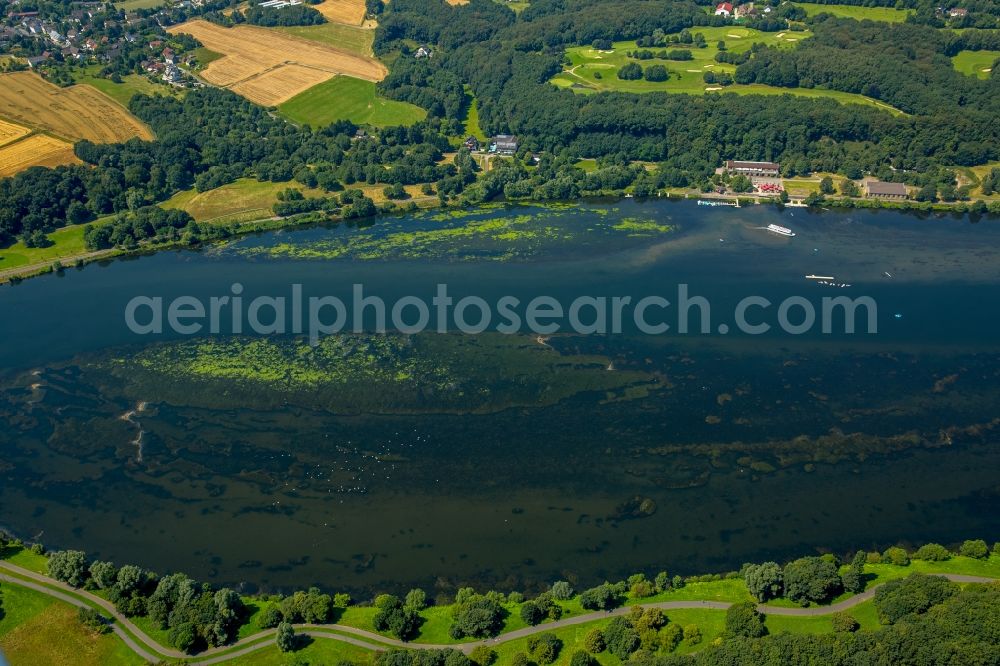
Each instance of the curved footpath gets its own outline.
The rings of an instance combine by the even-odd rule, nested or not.
[[[5,561],[0,561],[0,570],[7,570],[11,575],[0,573],[0,581],[29,588],[81,608],[99,607],[115,620],[109,626],[135,653],[152,664],[164,659],[191,660],[192,656],[162,645],[144,633],[105,599]],[[455,649],[467,653],[479,645],[496,645],[560,628],[628,614],[632,606],[623,606],[608,612],[593,612],[508,632],[495,638],[457,644],[433,644],[405,642],[351,626],[336,624],[321,625],[307,624],[294,625],[297,632],[311,637],[334,640],[372,650],[382,650],[393,647],[424,650]],[[270,646],[272,642],[266,639],[274,636],[276,629],[268,629],[249,636],[227,646],[205,650],[188,663],[194,666],[208,666],[228,661]],[[806,617],[828,615],[851,608],[871,599],[881,585],[876,586],[832,605],[805,608],[759,605],[758,610],[767,615],[796,616]],[[663,610],[698,609],[727,610],[732,604],[728,602],[687,600],[633,604],[645,608],[655,608]],[[932,574],[960,583],[995,583],[995,578],[956,574]]]

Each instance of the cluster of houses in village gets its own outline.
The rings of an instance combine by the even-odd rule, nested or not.
[[[190,55],[179,58],[163,40],[155,37],[149,38],[143,35],[143,22],[167,15],[166,9],[151,17],[144,17],[134,12],[121,13],[108,2],[73,2],[70,13],[57,23],[40,18],[38,11],[18,11],[19,0],[15,0],[8,8],[7,15],[0,17],[0,52],[6,51],[13,43],[28,40],[41,45],[31,50],[38,54],[24,57],[28,67],[34,69],[56,60],[102,63],[114,63],[125,50],[132,51],[144,44],[148,55],[141,63],[142,70],[149,75],[174,85],[184,85],[188,80],[178,64],[190,64]],[[193,8],[203,4],[203,0],[179,0],[171,4],[172,8]]]
[[[771,6],[766,6],[762,9],[758,9],[752,1],[735,6],[729,2],[721,2],[716,5],[714,13],[717,16],[732,17],[738,19],[771,14],[773,10]]]

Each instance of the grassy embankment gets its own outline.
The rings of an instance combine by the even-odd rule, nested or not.
[[[586,46],[566,49],[571,63],[565,70],[551,79],[552,84],[582,93],[617,91],[642,93],[659,91],[672,93],[703,94],[715,92],[774,95],[787,94],[804,97],[832,99],[845,104],[855,103],[873,106],[897,114],[902,113],[889,105],[861,95],[817,88],[784,88],[759,84],[722,86],[706,83],[703,77],[706,71],[734,73],[736,66],[715,61],[719,41],[724,41],[727,51],[744,52],[754,44],[759,43],[778,48],[793,48],[813,35],[810,31],[768,33],[736,26],[696,27],[690,32],[703,34],[708,45],[704,48],[676,44],[664,47],[666,51],[682,49],[691,50],[693,60],[677,61],[657,59],[639,60],[628,58],[627,52],[639,49],[634,41],[615,42],[611,51],[602,51]],[[652,82],[644,80],[622,80],[617,77],[618,70],[629,61],[637,62],[644,68],[654,64],[664,65],[670,73],[670,79],[663,82]],[[647,49],[657,53],[661,47]]]
[[[77,626],[68,626],[75,618],[75,611],[60,602],[48,599],[39,593],[5,585],[5,616],[0,622],[0,642],[10,654],[20,643],[9,640],[11,631],[29,622],[46,622],[61,629],[49,637],[43,649],[58,651],[71,648],[81,654],[98,654],[100,660],[92,663],[130,664],[136,661],[121,643],[114,649],[107,647],[114,638],[89,636]],[[917,573],[956,573],[1000,578],[1000,557],[993,555],[989,559],[979,560],[956,556],[945,562],[913,561],[907,566],[872,564],[866,565],[866,587]],[[629,599],[625,604],[688,600],[745,601],[750,597],[741,579],[724,579],[717,581],[695,583],[642,599]],[[697,645],[682,641],[679,652],[695,651],[722,634],[725,611],[705,609],[681,609],[666,612],[670,620],[683,626],[697,624],[703,638]],[[831,616],[805,617],[772,615],[766,619],[770,632],[825,633],[833,631]],[[456,643],[447,635],[451,620],[450,606],[428,608],[421,612],[424,620],[417,643]],[[321,638],[299,653],[303,658],[320,660],[346,658],[365,664],[370,658],[368,651]],[[602,620],[553,630],[565,643],[557,664],[566,664],[572,652],[583,648],[583,640],[589,630],[606,622]],[[351,606],[335,619],[338,623],[372,631],[373,607]],[[1,556],[14,564],[39,572],[45,571],[45,558],[25,550],[7,550]],[[847,611],[866,629],[874,630],[880,627],[873,603],[867,601]],[[251,635],[260,629],[256,618],[274,601],[245,598],[252,613],[248,622],[240,631],[239,638]],[[497,645],[501,665],[509,663],[515,654],[525,651],[527,638]],[[239,663],[266,664],[281,663],[279,654],[270,646]],[[504,633],[523,627],[516,604],[509,604]],[[166,633],[139,617],[135,623],[156,640],[166,641]],[[564,609],[563,617],[571,617],[586,612],[575,598],[560,603]],[[617,666],[617,660],[604,653],[597,657],[602,666]],[[776,606],[795,606],[786,600],[768,602]],[[832,601],[837,602],[851,595],[844,594]],[[59,616],[49,608],[62,608]],[[31,650],[42,649],[30,641]],[[90,641],[84,645],[72,641]]]
[[[893,7],[870,7],[850,5],[825,4],[796,2],[792,4],[803,8],[808,16],[814,16],[821,13],[827,13],[837,17],[895,23],[905,21],[908,15],[913,13],[913,9],[897,9]]]
[[[94,87],[126,108],[133,97],[138,94],[171,96],[176,97],[186,94],[186,90],[176,88],[167,84],[157,83],[144,76],[136,74],[129,74],[123,77],[121,83],[116,83],[108,79],[97,76],[100,67],[95,65],[87,68],[84,73],[75,75],[76,82]]]

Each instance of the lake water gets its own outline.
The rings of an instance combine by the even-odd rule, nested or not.
[[[0,525],[54,547],[77,547],[97,556],[254,590],[309,586],[363,593],[420,586],[445,594],[461,584],[526,590],[562,577],[583,586],[639,571],[689,573],[736,569],[745,561],[907,542],[1000,539],[1000,314],[1000,225],[993,221],[854,211],[813,213],[799,209],[698,207],[689,202],[627,201],[426,213],[358,227],[311,228],[267,234],[200,251],[173,251],[86,267],[0,289],[0,420]],[[135,335],[124,323],[125,304],[136,295],[207,298],[229,294],[239,281],[245,298],[287,295],[295,283],[308,295],[350,296],[354,283],[390,302],[409,294],[429,298],[443,282],[454,297],[550,296],[567,303],[578,296],[676,296],[679,283],[711,302],[711,335],[643,335],[627,322],[621,335],[338,335],[313,348],[297,337]],[[741,298],[801,296],[812,302],[839,295],[871,297],[878,305],[878,333],[720,334]],[[791,227],[798,235],[788,239],[760,229],[771,222]],[[806,274],[833,276],[842,289],[805,279]]]

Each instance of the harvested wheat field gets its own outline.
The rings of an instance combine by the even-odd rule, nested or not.
[[[323,43],[260,27],[242,25],[226,28],[201,20],[195,20],[169,28],[169,32],[190,34],[211,51],[224,54],[222,58],[211,62],[201,75],[206,82],[221,87],[226,87],[254,102],[266,106],[275,106],[288,100],[300,93],[339,74],[370,81],[380,81],[387,73],[385,66],[376,59],[348,52]]]
[[[45,130],[72,141],[87,139],[97,143],[111,143],[124,141],[136,137],[148,140],[153,138],[152,132],[123,107],[96,89],[86,85],[79,85],[61,88],[47,82],[36,74],[28,72],[0,73],[0,115],[29,127]]]
[[[365,0],[324,0],[326,1],[311,7],[322,13],[327,20],[331,22],[354,26],[358,26],[362,24],[366,15]]]
[[[240,82],[229,89],[255,103],[265,106],[278,105],[293,98],[301,92],[328,80],[331,76],[328,72],[299,65],[291,64],[278,67]]]
[[[25,127],[16,124],[10,123],[0,120],[0,146],[3,146],[29,134],[31,130]]]
[[[471,0],[446,0],[447,3],[454,6],[469,4],[467,3]]]
[[[0,177],[7,177],[34,166],[52,167],[80,162],[74,154],[72,145],[64,141],[45,135],[34,135],[22,140],[0,147]]]

